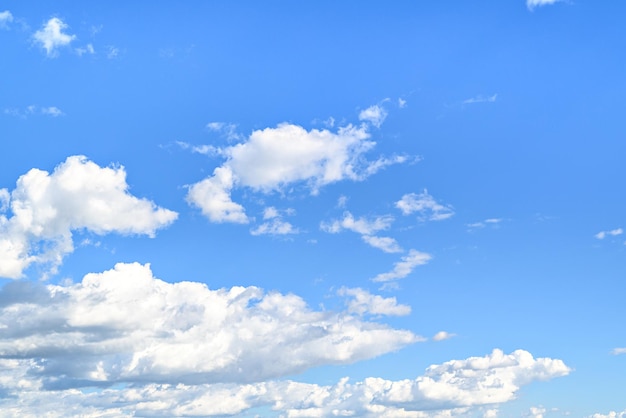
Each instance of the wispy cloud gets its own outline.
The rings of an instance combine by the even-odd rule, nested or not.
[[[601,240],[607,237],[608,236],[617,236],[623,234],[623,229],[621,228],[617,228],[612,230],[602,231],[593,236],[594,237]]]
[[[441,331],[437,333],[432,337],[433,341],[439,342],[440,341],[446,340],[454,337],[456,334],[445,332],[447,331]]]
[[[564,0],[526,0],[526,5],[529,10],[532,11],[537,7],[545,6],[554,4]]]
[[[48,20],[41,29],[36,32],[33,36],[34,41],[43,48],[44,48],[48,57],[56,57],[58,54],[58,49],[65,46],[69,45],[72,41],[76,39],[76,35],[71,35],[63,32],[68,28],[68,25],[58,18],[55,17]]]
[[[439,203],[429,194],[427,190],[425,190],[419,194],[414,193],[406,194],[398,201],[394,205],[401,210],[404,215],[408,215],[416,212],[420,213],[420,219],[424,221],[426,220],[435,221],[444,220],[449,218],[455,214],[451,206],[447,205],[443,205]]]
[[[472,223],[465,225],[467,226],[469,230],[480,229],[484,228],[487,226],[497,227],[504,220],[501,218],[489,218],[482,221],[480,221]]]
[[[280,211],[273,207],[268,207],[264,209],[263,218],[264,222],[260,225],[250,231],[252,235],[290,235],[299,233],[299,230],[289,223],[283,220],[283,214],[292,215],[295,213],[293,209],[288,209],[284,211]]]
[[[626,354],[626,347],[622,347],[620,348],[615,348],[610,352],[614,355],[621,355]]]
[[[371,280],[377,282],[386,282],[407,277],[413,271],[415,267],[426,264],[432,259],[432,255],[412,249],[411,248],[408,255],[401,257],[400,261],[395,263],[392,270],[388,272],[379,274]]]
[[[24,108],[7,108],[3,109],[3,113],[7,115],[22,118],[26,118],[31,115],[43,115],[55,117],[64,116],[65,114],[62,110],[55,106],[40,107],[36,105],[30,105]]]
[[[7,10],[0,12],[0,29],[8,29],[9,27],[9,23],[10,23],[14,20],[13,16],[11,12]]]
[[[462,104],[465,105],[481,103],[491,103],[496,102],[498,94],[494,94],[490,96],[486,96],[480,95],[464,100],[463,100]]]

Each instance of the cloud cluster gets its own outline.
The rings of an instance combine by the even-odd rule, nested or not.
[[[571,370],[559,359],[536,358],[522,349],[506,355],[500,350],[494,350],[491,354],[430,366],[422,376],[412,379],[394,381],[372,377],[351,384],[347,377],[332,385],[319,385],[288,380],[251,383],[211,383],[189,384],[150,383],[135,386],[84,392],[69,389],[52,392],[44,390],[18,367],[19,359],[0,362],[0,370],[6,379],[4,389],[13,395],[0,400],[3,410],[22,416],[110,416],[217,416],[241,414],[255,407],[268,407],[286,417],[360,416],[365,417],[422,417],[467,416],[473,408],[490,407],[514,399],[521,387],[536,381],[543,381],[567,375]],[[615,413],[596,417],[623,417]]]
[[[70,35],[63,32],[68,28],[67,24],[57,17],[53,17],[46,22],[33,36],[34,41],[43,48],[44,48],[48,57],[54,57],[58,55],[58,49],[62,47],[67,46],[74,40],[76,39],[76,35]]]
[[[177,213],[158,207],[151,201],[129,195],[124,167],[101,167],[82,156],[72,156],[55,168],[53,174],[37,169],[32,169],[17,180],[16,188],[10,193],[7,189],[0,189],[0,273],[0,277],[20,278],[27,267],[33,263],[49,264],[52,270],[61,263],[64,255],[73,251],[72,231],[87,231],[101,235],[113,232],[124,234],[139,234],[154,236],[157,229],[167,226],[177,218]],[[13,216],[4,215],[10,207]]]
[[[250,231],[252,235],[282,235],[297,234],[299,231],[290,222],[284,221],[282,213],[273,207],[268,207],[264,209],[263,218],[264,222]],[[293,214],[293,210],[287,209],[289,210],[283,211],[287,214]]]
[[[232,146],[215,149],[214,153],[223,157],[227,160],[220,166],[214,169],[212,176],[190,186],[187,198],[189,203],[201,209],[202,213],[212,222],[248,223],[249,219],[242,205],[233,201],[231,195],[233,189],[243,187],[266,194],[278,191],[284,191],[287,186],[303,185],[309,189],[312,194],[317,194],[320,188],[326,185],[344,180],[362,180],[388,165],[404,162],[406,157],[399,156],[369,161],[363,156],[375,146],[375,142],[369,140],[368,124],[357,126],[350,125],[340,128],[335,132],[326,129],[320,130],[315,129],[307,130],[294,124],[284,123],[276,127],[253,131],[245,141]],[[225,129],[221,124],[211,129]]]
[[[395,239],[390,237],[385,237],[375,236],[378,232],[389,229],[390,225],[395,219],[389,215],[375,217],[370,219],[364,217],[356,218],[348,211],[345,211],[342,219],[336,219],[329,222],[320,222],[320,229],[326,232],[335,234],[344,230],[348,230],[360,234],[364,242],[373,247],[388,253],[395,253],[403,251]]]
[[[299,297],[291,294],[267,293],[256,287],[234,287],[230,289],[209,290],[203,283],[189,282],[168,283],[153,277],[149,265],[119,263],[112,270],[87,275],[77,284],[43,286],[24,281],[12,282],[0,290],[0,359],[21,359],[29,374],[37,376],[42,388],[55,389],[110,385],[116,383],[234,383],[256,382],[297,373],[319,365],[347,364],[397,350],[422,338],[408,331],[393,329],[383,324],[365,321],[360,318],[365,313],[379,314],[383,309],[398,314],[407,308],[371,297],[369,305],[364,301],[358,303],[357,313],[314,311]]]
[[[617,228],[612,230],[602,231],[600,232],[595,235],[595,238],[602,240],[608,236],[617,236],[623,234],[623,229],[621,228]]]
[[[448,219],[454,215],[454,212],[451,206],[447,205],[443,205],[439,203],[429,194],[427,190],[424,190],[421,194],[412,193],[403,195],[401,199],[395,203],[395,206],[402,211],[403,215],[409,215],[416,212],[420,213],[420,220],[426,221],[424,220],[436,221]]]
[[[385,298],[378,295],[374,295],[363,289],[359,288],[347,288],[343,287],[338,291],[338,295],[343,296],[350,296],[353,298],[346,301],[349,312],[361,315],[368,314],[377,315],[402,316],[410,314],[411,310],[410,306],[406,305],[398,304],[395,297]]]

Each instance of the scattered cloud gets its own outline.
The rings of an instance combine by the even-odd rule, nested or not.
[[[407,105],[407,101],[405,99],[399,98],[398,99],[398,107],[401,108],[405,108]]]
[[[388,114],[386,110],[382,106],[378,105],[374,105],[362,110],[359,114],[359,120],[369,122],[374,126],[378,128],[382,125]]]
[[[0,12],[0,29],[8,29],[9,27],[9,23],[13,22],[14,18],[11,12],[7,10]]]
[[[95,54],[95,50],[92,44],[90,43],[83,47],[79,47],[75,49],[76,53],[80,56],[85,55],[83,54],[88,54],[92,55]]]
[[[455,336],[456,336],[456,334],[445,332],[447,331],[441,331],[437,333],[431,338],[435,341],[441,341],[449,339]]]
[[[538,7],[555,4],[556,3],[561,1],[563,0],[526,0],[526,5],[529,10],[532,11],[537,7]]]
[[[264,209],[263,219],[265,222],[250,231],[252,235],[286,235],[299,233],[298,229],[293,227],[290,223],[283,220],[283,215],[275,207],[268,207]],[[291,215],[295,212],[291,209],[282,212]]]
[[[623,230],[622,228],[619,228],[615,229],[606,231],[602,231],[596,234],[595,237],[596,238],[601,240],[608,236],[617,236],[623,234]]]
[[[373,247],[381,250],[387,253],[399,253],[404,251],[394,238],[388,237],[373,236],[367,235],[361,235],[364,242]]]
[[[538,407],[530,407],[529,412],[526,416],[533,418],[544,418],[545,413],[547,412],[546,408],[540,406]]]
[[[10,193],[10,198],[7,202],[8,189],[1,193],[4,208],[9,207],[13,215],[9,217],[0,213],[0,277],[19,279],[27,267],[33,263],[50,265],[53,273],[65,255],[73,251],[72,231],[83,230],[101,235],[113,232],[125,234],[139,234],[154,236],[157,229],[167,226],[177,218],[177,213],[158,207],[151,201],[129,195],[124,167],[100,167],[83,156],[72,156],[55,168],[53,174],[37,169],[32,169],[17,180],[16,188]]]
[[[329,222],[322,222],[319,227],[324,231],[330,233],[337,233],[343,230],[349,230],[364,235],[371,235],[383,230],[387,230],[395,219],[389,215],[375,217],[372,219],[364,218],[366,217],[355,218],[350,212],[346,211],[342,219]]]
[[[44,48],[48,57],[56,57],[58,54],[58,49],[61,47],[68,46],[72,41],[76,39],[76,35],[69,35],[63,31],[68,28],[68,25],[58,18],[54,17],[46,22],[41,29],[36,32],[33,36],[34,40],[43,48]]]
[[[338,291],[338,295],[343,296],[352,296],[351,300],[347,301],[348,311],[359,315],[370,314],[375,315],[404,316],[410,314],[411,310],[410,306],[406,305],[398,304],[395,297],[385,298],[378,295],[373,295],[366,290],[359,288],[347,288],[343,287]]]
[[[626,410],[620,412],[612,411],[611,411],[607,414],[596,413],[588,417],[589,418],[626,418]]]
[[[118,57],[120,52],[118,48],[110,45],[106,47],[106,55],[107,59],[114,59]]]
[[[272,380],[261,382],[210,382],[174,384],[148,381],[130,386],[124,385],[99,390],[81,391],[71,388],[48,389],[40,382],[50,377],[37,370],[33,374],[26,360],[4,360],[0,363],[5,383],[4,390],[11,395],[1,399],[3,409],[17,416],[55,416],[47,413],[52,410],[60,416],[149,416],[153,417],[238,415],[259,407],[268,407],[282,416],[295,417],[349,416],[372,417],[438,417],[471,416],[485,407],[494,410],[494,406],[514,400],[522,387],[537,381],[545,381],[567,375],[571,370],[559,359],[535,358],[527,351],[517,350],[508,355],[496,349],[490,355],[452,361],[428,367],[423,375],[416,378],[395,381],[374,377],[351,383],[347,377],[332,385],[321,385],[290,380]],[[621,418],[625,415],[594,415],[594,418]],[[293,350],[280,349],[290,360],[294,355]],[[284,359],[276,355],[265,367],[273,367],[276,359]],[[171,358],[184,358],[181,353]]]
[[[492,94],[494,95],[488,96],[479,95],[462,101],[462,104],[465,105],[481,103],[491,103],[496,102],[497,98],[497,94]]]
[[[253,131],[246,141],[232,146],[220,148],[218,153],[227,159],[223,164],[215,169],[212,176],[190,186],[187,199],[190,204],[197,207],[213,222],[226,222],[245,223],[249,222],[243,206],[231,200],[231,191],[237,187],[246,187],[256,192],[267,194],[278,191],[284,192],[286,187],[301,184],[308,188],[313,195],[317,194],[320,188],[326,185],[344,180],[361,181],[388,165],[405,161],[405,157],[382,158],[372,162],[364,159],[364,154],[375,146],[375,142],[368,140],[370,136],[366,126],[356,127],[350,125],[340,128],[335,132],[313,129],[309,131],[297,125],[283,123],[274,128]]]
[[[403,215],[408,215],[416,212],[420,212],[420,219],[424,221],[426,220],[435,221],[444,220],[453,216],[454,212],[451,206],[438,203],[429,193],[425,190],[419,194],[412,193],[404,195],[401,199],[395,203],[395,206],[402,211]]]
[[[622,347],[624,348],[615,348],[612,350],[612,354],[615,355],[619,355],[626,354],[626,347]]]
[[[350,212],[346,211],[342,219],[329,222],[320,222],[320,229],[329,233],[338,233],[344,230],[352,231],[361,235],[364,242],[371,246],[379,249],[385,252],[394,253],[403,251],[395,239],[388,237],[383,237],[375,236],[376,233],[389,228],[394,219],[391,215],[380,216],[370,219],[363,217],[355,218]]]
[[[49,115],[55,117],[61,116],[65,114],[59,109],[60,108],[53,106],[49,106],[51,107],[47,107],[41,108],[41,113],[45,115]]]
[[[207,129],[211,131],[217,132],[224,136],[228,141],[240,141],[244,139],[244,136],[237,132],[237,125],[231,123],[217,122],[211,122],[206,125]]]
[[[110,385],[118,383],[239,383],[256,382],[297,373],[319,365],[347,364],[393,351],[424,339],[409,331],[394,329],[379,323],[363,321],[360,317],[370,309],[381,311],[393,309],[388,302],[373,299],[371,306],[360,306],[357,317],[351,312],[328,312],[311,310],[301,298],[293,294],[267,293],[256,287],[233,287],[229,289],[209,290],[205,284],[196,282],[169,283],[153,277],[149,265],[118,263],[113,270],[87,274],[80,283],[65,285],[45,285],[26,281],[12,282],[0,291],[0,359],[21,358],[31,374],[38,376],[42,389],[57,389]]]
[[[30,105],[22,109],[18,108],[7,108],[3,109],[3,113],[7,115],[21,118],[25,119],[31,115],[43,115],[55,117],[66,115],[62,110],[55,106],[41,107],[34,105]]]
[[[467,226],[469,230],[481,229],[487,227],[485,226],[491,225],[492,227],[496,227],[504,220],[500,218],[489,218],[482,221],[472,223],[465,225]]]
[[[394,264],[393,268],[390,272],[382,273],[371,279],[375,282],[386,282],[407,277],[413,271],[415,267],[426,264],[432,259],[432,255],[411,249],[408,255],[401,257],[400,261]]]

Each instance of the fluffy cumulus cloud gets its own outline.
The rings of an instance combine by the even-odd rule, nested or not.
[[[177,218],[177,213],[156,206],[153,202],[135,197],[128,193],[124,167],[101,167],[82,156],[72,156],[55,168],[53,174],[37,169],[32,169],[17,180],[16,187],[10,194],[7,189],[0,189],[0,277],[19,278],[31,263],[47,263],[53,268],[59,265],[64,255],[73,251],[72,231],[87,231],[101,235],[113,232],[124,234],[139,234],[154,236],[157,229],[167,226]],[[9,209],[13,216],[6,216]]]
[[[435,341],[441,341],[449,339],[454,337],[456,335],[445,331],[441,331],[437,333],[431,338]]]
[[[375,142],[370,140],[367,123],[357,127],[352,125],[341,127],[335,132],[326,129],[320,130],[315,129],[307,130],[294,124],[284,123],[276,127],[253,131],[245,141],[227,147],[216,149],[214,153],[225,158],[225,162],[214,170],[213,175],[190,186],[187,198],[189,203],[199,208],[213,222],[224,222],[247,223],[249,219],[242,205],[232,200],[231,192],[236,188],[244,187],[263,194],[284,190],[288,187],[302,185],[310,190],[311,194],[317,194],[320,188],[329,184],[344,180],[362,180],[388,165],[404,162],[406,157],[381,158],[371,161],[366,160],[364,155],[375,146]]]
[[[427,190],[425,190],[419,194],[414,193],[406,194],[398,201],[394,205],[401,210],[404,215],[409,215],[416,212],[420,214],[420,220],[427,220],[436,221],[448,219],[455,214],[451,206],[447,205],[443,205],[439,203],[429,194]]]
[[[45,50],[48,57],[53,57],[57,56],[59,48],[69,45],[72,41],[76,39],[76,35],[70,35],[63,32],[68,28],[67,24],[57,17],[53,17],[46,22],[40,30],[36,31],[33,37],[34,41],[41,46]]]
[[[536,358],[521,349],[508,354],[496,349],[490,355],[451,361],[429,367],[424,374],[414,379],[393,381],[375,377],[370,377],[354,383],[345,378],[332,385],[320,385],[289,380],[243,383],[209,383],[189,384],[152,383],[84,392],[72,389],[47,391],[19,365],[22,360],[6,360],[0,363],[0,371],[5,375],[4,388],[11,396],[2,398],[0,404],[4,410],[18,416],[168,416],[219,416],[240,414],[256,407],[269,407],[277,415],[292,417],[358,416],[367,417],[437,417],[464,416],[488,406],[492,412],[494,406],[514,399],[521,387],[536,381],[543,381],[567,375],[570,370],[560,359]],[[597,417],[622,418],[617,413]]]
[[[113,270],[86,275],[80,283],[65,285],[45,285],[23,281],[11,282],[0,291],[0,359],[20,359],[16,368],[24,367],[42,389],[60,389],[128,383],[139,384],[146,382],[179,384],[256,382],[300,372],[315,366],[334,364],[347,364],[397,350],[422,338],[408,331],[393,329],[385,325],[360,319],[369,307],[359,308],[358,316],[350,312],[328,312],[311,310],[301,298],[292,294],[266,293],[255,287],[234,287],[229,289],[209,290],[206,285],[195,282],[168,283],[154,278],[149,265],[116,264]],[[369,304],[375,312],[404,309],[384,301],[374,300]]]
[[[387,282],[404,278],[411,274],[415,267],[426,264],[430,261],[432,257],[430,254],[411,249],[407,255],[402,257],[400,261],[396,263],[391,271],[384,273],[378,275],[372,279],[375,282]]]
[[[556,3],[561,1],[563,0],[526,0],[526,5],[528,9],[532,11],[533,10],[537,7],[555,4]]]
[[[7,10],[0,12],[0,29],[7,29],[9,26],[9,22],[10,24],[13,20],[13,16],[11,12]]]
[[[360,234],[364,242],[373,247],[388,253],[395,253],[403,251],[395,239],[390,237],[382,237],[374,235],[379,232],[388,229],[394,220],[392,216],[388,215],[369,218],[364,217],[356,218],[347,210],[343,215],[343,219],[336,219],[329,222],[320,222],[320,229],[326,232],[335,234],[344,230],[348,230]]]

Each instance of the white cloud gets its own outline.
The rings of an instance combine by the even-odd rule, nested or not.
[[[163,384],[151,382],[125,387],[84,392],[73,389],[47,391],[28,371],[23,360],[4,360],[0,365],[4,379],[4,390],[11,394],[0,401],[4,411],[23,417],[46,416],[52,417],[71,416],[211,416],[238,415],[259,407],[268,407],[282,416],[292,417],[356,416],[369,418],[378,417],[394,418],[401,417],[426,418],[462,416],[474,416],[471,412],[478,412],[486,406],[493,411],[495,406],[513,400],[521,388],[536,381],[543,381],[567,375],[571,371],[561,360],[548,358],[534,358],[528,351],[519,350],[507,355],[498,349],[486,356],[455,360],[430,367],[418,378],[393,381],[372,376],[352,384],[346,377],[334,384],[325,386],[288,380],[270,381],[244,384],[236,383]],[[594,418],[623,418],[623,414],[611,413],[607,415],[594,415]]]
[[[398,253],[403,252],[403,250],[394,238],[388,237],[384,237],[365,235],[361,235],[364,242],[373,247],[381,250],[387,253]]]
[[[343,216],[343,219],[320,223],[320,229],[329,233],[338,233],[344,230],[349,230],[360,234],[364,242],[373,247],[389,253],[394,253],[403,251],[395,239],[390,237],[380,237],[373,234],[389,228],[394,219],[393,217],[388,215],[376,217],[372,219],[364,218],[366,217],[355,218],[350,212],[346,211]]]
[[[552,5],[563,0],[526,0],[526,5],[528,9],[532,11],[533,10],[537,7],[548,5]]]
[[[64,115],[64,112],[63,112],[58,108],[54,106],[48,106],[50,107],[45,107],[41,109],[41,113],[47,115],[51,116],[56,117]]]
[[[386,110],[382,106],[378,105],[374,105],[362,110],[359,114],[359,120],[369,122],[374,126],[378,128],[382,125],[388,114]]]
[[[232,141],[239,141],[245,139],[242,135],[237,132],[237,125],[231,123],[215,122],[209,122],[206,126],[209,130],[221,133],[227,140]]]
[[[428,220],[435,221],[448,219],[455,214],[451,206],[445,206],[439,203],[429,194],[427,190],[425,190],[419,194],[412,193],[403,195],[400,200],[395,203],[396,207],[401,210],[404,215],[408,215],[419,211],[422,220]]]
[[[106,49],[107,51],[107,55],[106,53],[107,59],[114,59],[118,57],[120,52],[118,48],[113,46],[108,45]]]
[[[13,20],[13,16],[11,12],[7,10],[0,12],[0,29],[6,29],[8,28],[8,24],[12,22]]]
[[[88,44],[84,47],[80,47],[75,49],[76,53],[80,56],[85,55],[83,54],[87,53],[91,55],[95,54],[95,50],[92,44]]]
[[[431,338],[435,341],[441,341],[449,339],[455,336],[456,336],[456,334],[445,332],[447,331],[441,331],[437,333]]]
[[[50,19],[45,25],[33,35],[34,40],[39,43],[41,47],[45,49],[47,56],[54,57],[58,54],[57,49],[61,47],[69,45],[77,36],[64,33],[62,32],[69,27],[68,25],[58,18],[55,17]]]
[[[293,225],[287,222],[282,219],[283,215],[274,207],[267,207],[264,211],[263,218],[266,222],[251,230],[251,235],[282,235],[295,234],[300,233],[298,229],[293,227]],[[288,214],[292,214],[295,212],[291,209],[284,211]]]
[[[497,98],[497,94],[493,94],[492,96],[486,96],[480,95],[467,99],[462,102],[462,104],[467,105],[467,104],[486,103],[491,103],[496,102]]]
[[[203,283],[191,282],[168,283],[153,277],[149,265],[119,263],[113,270],[86,275],[80,283],[65,285],[43,285],[30,282],[12,282],[0,291],[0,358],[23,358],[28,372],[40,377],[42,387],[50,389],[107,385],[118,383],[236,383],[255,382],[297,373],[319,365],[347,364],[391,352],[424,339],[409,331],[393,329],[383,324],[365,321],[349,312],[312,311],[301,298],[293,294],[267,293],[256,287],[234,287],[230,289],[209,290]]]
[[[408,159],[404,156],[383,157],[373,161],[366,160],[364,155],[376,145],[370,138],[367,124],[357,127],[350,125],[342,127],[335,132],[325,129],[320,130],[316,129],[307,130],[299,126],[283,122],[276,127],[253,131],[245,141],[231,146],[219,148],[218,154],[227,159],[222,165],[216,168],[212,176],[190,186],[187,198],[189,203],[199,208],[212,222],[234,222],[245,223],[247,219],[243,206],[232,201],[231,192],[234,188],[245,187],[264,194],[289,191],[295,186],[305,186],[314,195],[325,185],[345,180],[360,181],[389,165],[404,162]],[[224,129],[224,125],[217,121],[209,125],[209,129]]]
[[[331,233],[337,233],[343,230],[349,230],[364,235],[371,235],[377,232],[388,229],[394,220],[394,217],[388,215],[376,217],[372,219],[368,219],[364,217],[356,218],[349,212],[345,211],[343,219],[330,222],[321,222],[320,227],[323,231]]]
[[[626,410],[620,412],[612,411],[611,411],[607,414],[596,413],[590,416],[589,418],[626,418]]]
[[[401,261],[394,264],[394,268],[390,272],[382,273],[371,279],[375,282],[385,282],[404,278],[411,274],[415,267],[428,263],[433,257],[429,254],[425,253],[412,249],[411,248],[408,255],[401,257]]]
[[[398,99],[398,107],[401,108],[405,108],[407,105],[407,101],[405,99],[399,98]]]
[[[622,347],[624,348],[615,348],[612,350],[612,354],[615,355],[619,355],[626,354],[626,347]]]
[[[478,222],[467,224],[467,226],[470,230],[475,229],[480,229],[484,228],[488,225],[490,225],[494,227],[496,227],[502,222],[502,218],[489,218]]]
[[[156,230],[172,223],[177,217],[176,213],[156,206],[153,202],[129,195],[124,167],[101,167],[81,156],[72,156],[55,168],[53,174],[34,168],[19,178],[8,203],[3,191],[3,206],[9,205],[13,216],[0,215],[0,277],[19,278],[31,263],[43,263],[50,264],[52,271],[60,264],[65,254],[73,251],[72,231],[85,230],[101,235],[111,233],[155,235]]]
[[[411,310],[410,306],[406,305],[398,304],[395,297],[385,298],[378,295],[373,295],[364,289],[358,288],[344,288],[339,289],[338,294],[341,296],[350,296],[354,299],[347,301],[348,311],[360,315],[368,314],[377,315],[403,316],[410,314]]]
[[[608,236],[617,236],[623,234],[623,230],[622,228],[619,228],[615,229],[606,231],[602,231],[596,234],[595,237],[596,238],[601,240]]]
[[[542,407],[530,407],[529,412],[527,416],[534,418],[544,418],[545,413],[547,412],[546,408]]]

